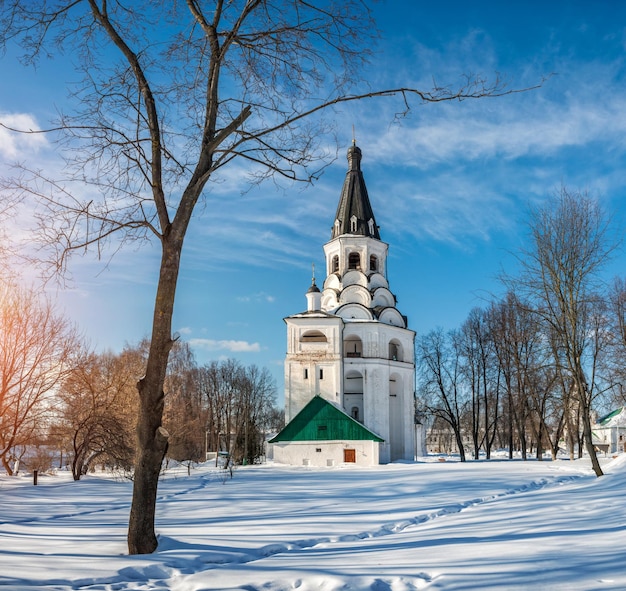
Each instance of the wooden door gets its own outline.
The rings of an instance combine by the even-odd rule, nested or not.
[[[356,463],[356,453],[355,449],[344,449],[344,463]]]

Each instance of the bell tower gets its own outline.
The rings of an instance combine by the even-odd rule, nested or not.
[[[380,449],[380,461],[384,463],[398,459],[413,460],[415,455],[414,409],[414,332],[407,327],[407,319],[396,307],[397,300],[389,288],[387,277],[387,261],[388,245],[382,241],[370,202],[361,168],[362,151],[353,143],[347,152],[348,169],[331,229],[331,239],[323,246],[326,263],[326,275],[321,293],[314,278],[307,294],[307,311],[284,318],[288,328],[288,350],[285,362],[285,379],[286,421],[290,420],[314,396],[318,394],[343,408],[345,412],[384,439]]]

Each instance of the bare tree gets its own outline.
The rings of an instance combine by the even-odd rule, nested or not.
[[[222,410],[222,400],[226,398],[222,387],[223,383],[220,377],[220,372],[218,362],[214,362],[209,365],[205,365],[199,368],[198,373],[198,384],[206,405],[205,442],[205,451],[216,451],[216,464],[217,464],[219,452],[222,448],[221,434],[224,429]]]
[[[58,391],[58,421],[54,428],[54,436],[69,442],[73,480],[79,480],[97,460],[111,467],[130,471],[134,454],[134,432],[137,408],[135,392],[137,370],[128,364],[128,355],[107,353],[99,354],[90,353],[84,355],[74,365]]]
[[[554,460],[558,450],[558,443],[565,424],[564,420],[568,407],[564,404],[565,400],[557,396],[558,389],[556,387],[558,374],[553,366],[545,366],[535,367],[533,372],[529,376],[528,387],[529,402],[532,413],[529,418],[529,423],[534,435],[536,450],[536,457],[539,461],[543,460],[545,446],[549,445]]]
[[[613,323],[616,343],[626,351],[626,281],[619,277],[614,280],[609,296],[609,302]]]
[[[492,446],[495,438],[499,416],[500,404],[499,398],[501,373],[495,352],[488,312],[479,308],[473,308],[462,326],[459,335],[463,361],[463,372],[467,382],[471,396],[471,410],[470,414],[472,439],[474,448],[473,455],[477,460],[481,448],[485,450],[487,459],[490,458]]]
[[[50,416],[53,395],[69,369],[79,341],[74,328],[67,319],[56,313],[51,303],[34,291],[0,282],[0,461],[8,474],[12,474],[9,458],[14,448],[32,443],[36,435],[41,438],[43,428]]]
[[[621,277],[616,277],[610,287],[607,305],[608,328],[610,339],[610,350],[605,363],[613,404],[618,405],[626,405],[626,281]]]
[[[0,272],[6,280],[17,275],[13,265],[11,265],[11,261],[16,254],[14,250],[14,245],[10,238],[10,232],[7,232],[6,222],[13,218],[15,206],[20,199],[17,195],[4,195],[0,202]]]
[[[166,394],[164,417],[164,425],[170,435],[170,439],[167,453],[167,457],[179,461],[198,462],[201,458],[204,462],[206,411],[201,391],[198,382],[198,368],[193,354],[187,342],[177,341],[174,345],[169,359],[168,368],[164,389]]]
[[[64,270],[69,254],[93,247],[102,252],[111,242],[115,248],[130,241],[156,238],[162,250],[146,373],[138,383],[139,398],[138,449],[128,535],[129,553],[151,553],[157,546],[154,524],[158,479],[169,436],[162,424],[166,369],[172,344],[171,323],[184,239],[198,201],[212,176],[236,158],[246,160],[257,179],[274,173],[292,179],[311,179],[320,173],[320,130],[327,129],[321,113],[334,105],[371,97],[399,97],[401,113],[410,109],[411,101],[434,102],[510,94],[497,77],[493,83],[473,77],[459,88],[437,87],[430,90],[403,87],[365,92],[356,85],[376,34],[370,11],[361,0],[317,4],[303,0],[226,0],[136,3],[116,0],[6,0],[1,10],[0,44],[21,43],[28,63],[71,46],[83,79],[74,92],[76,111],[71,115],[62,115],[54,130],[66,144],[68,178],[50,178],[36,170],[26,169],[14,187],[39,198],[42,240],[54,246],[56,268]]]
[[[461,462],[466,460],[463,438],[463,421],[468,409],[468,397],[462,381],[460,339],[457,332],[445,333],[439,329],[426,334],[419,342],[417,360],[421,375],[420,383],[421,405],[438,420],[447,423],[452,429]]]
[[[276,385],[270,373],[266,368],[260,369],[255,365],[251,365],[244,370],[238,394],[239,419],[238,434],[236,438],[237,452],[235,458],[238,463],[253,463],[264,455],[265,427],[272,412],[275,407],[276,397]]]
[[[532,304],[534,312],[555,340],[558,356],[572,380],[575,396],[580,409],[585,444],[595,475],[603,475],[592,441],[591,418],[592,401],[597,391],[595,372],[599,342],[597,306],[601,272],[615,246],[609,231],[609,223],[596,201],[586,194],[570,193],[564,188],[546,206],[533,212],[530,222],[531,246],[520,258],[523,270],[521,276],[512,282]]]
[[[503,300],[491,305],[489,319],[495,354],[502,376],[501,384],[504,391],[503,415],[506,420],[505,432],[509,458],[513,457],[514,446],[519,445],[523,460],[526,459],[527,447],[527,435],[526,431],[530,410],[527,392],[529,374],[534,364],[534,354],[537,332],[530,321],[529,315],[525,314],[516,297],[512,292],[508,292]]]
[[[207,444],[217,452],[226,452],[234,463],[253,463],[263,455],[265,435],[276,423],[276,388],[274,380],[267,369],[261,369],[254,365],[245,367],[235,360],[229,359],[222,362],[214,362],[199,369],[201,391],[206,400],[207,416],[206,430]]]

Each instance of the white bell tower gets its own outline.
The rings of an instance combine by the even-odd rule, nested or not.
[[[290,421],[312,397],[318,394],[342,407],[349,414],[385,440],[380,449],[380,461],[413,460],[415,455],[414,397],[415,379],[414,350],[415,333],[407,327],[407,320],[396,307],[396,298],[389,289],[387,277],[387,244],[381,241],[360,166],[361,150],[354,144],[348,151],[348,169],[331,232],[331,240],[324,245],[327,272],[322,291],[317,287],[314,276],[307,294],[307,311],[285,318],[288,333],[287,354],[285,362],[285,390],[286,420]]]

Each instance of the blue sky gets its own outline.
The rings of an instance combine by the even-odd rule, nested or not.
[[[389,243],[388,278],[399,308],[419,335],[439,326],[458,327],[472,308],[501,291],[496,275],[502,270],[515,271],[514,252],[524,244],[527,208],[540,204],[562,186],[596,195],[621,230],[626,222],[626,101],[625,90],[626,2],[407,2],[391,1],[374,5],[383,38],[364,75],[372,88],[410,86],[429,89],[433,83],[456,85],[464,74],[503,75],[513,88],[531,86],[553,73],[540,90],[494,99],[416,106],[405,119],[394,122],[399,103],[379,100],[351,104],[337,113],[339,155],[320,180],[310,187],[277,187],[271,181],[242,194],[244,188],[237,166],[225,172],[191,226],[183,259],[174,325],[181,336],[191,342],[200,363],[229,356],[270,368],[282,397],[282,364],[286,348],[284,317],[304,310],[313,262],[321,284],[324,266],[322,244],[327,241],[347,166],[345,154],[354,133],[363,154],[362,167],[383,241]],[[97,349],[118,349],[149,334],[158,261],[157,244],[123,250],[105,266],[88,257],[72,262],[73,284],[59,293],[59,301]],[[42,126],[65,100],[66,87],[57,81],[73,79],[61,60],[48,60],[36,71],[19,67],[11,50],[1,59],[0,118],[10,122],[34,122]],[[54,154],[42,138],[11,136],[0,130],[0,170],[18,158],[45,164]],[[625,256],[620,250],[606,276],[625,273]]]

